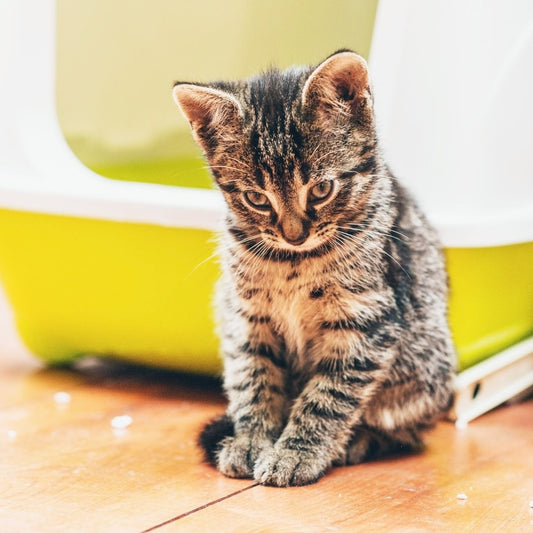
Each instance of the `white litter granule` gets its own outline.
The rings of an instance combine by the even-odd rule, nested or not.
[[[455,423],[455,425],[456,429],[461,430],[466,429],[468,426],[468,421],[463,419],[457,419]]]
[[[66,405],[70,403],[71,399],[71,397],[69,393],[65,392],[56,392],[54,395],[54,402],[58,405]]]
[[[533,501],[532,499],[529,503],[529,508],[532,509],[533,509]]]
[[[7,431],[7,435],[10,441],[11,440],[15,440],[17,436],[17,432],[14,430],[11,429]]]
[[[111,425],[114,429],[118,429],[118,430],[127,428],[131,425],[132,421],[132,420],[131,416],[127,415],[118,415],[120,416],[115,416],[111,421]]]
[[[464,501],[468,499],[467,495],[464,493],[461,493],[457,494],[457,499],[461,501]]]

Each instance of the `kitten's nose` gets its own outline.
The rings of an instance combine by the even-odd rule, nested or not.
[[[296,238],[290,238],[287,236],[283,236],[286,241],[286,242],[292,245],[296,246],[300,245],[306,241],[308,235],[306,234],[302,234]]]
[[[300,245],[306,241],[309,235],[309,227],[304,221],[298,218],[290,218],[290,219],[282,221],[280,225],[280,231],[285,241],[290,244],[296,246]]]

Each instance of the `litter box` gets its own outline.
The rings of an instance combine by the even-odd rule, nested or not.
[[[16,45],[0,50],[0,65],[10,83],[2,85],[0,137],[0,299],[0,357],[17,352],[34,355],[46,363],[63,363],[85,354],[111,356],[133,362],[209,374],[221,371],[210,303],[218,269],[214,253],[214,233],[219,227],[224,208],[220,194],[210,187],[197,152],[188,160],[140,163],[135,169],[138,179],[167,171],[175,164],[183,176],[198,175],[204,189],[107,179],[88,169],[73,154],[58,125],[55,100],[54,67],[54,2],[26,0],[2,6],[1,34]],[[494,1],[483,3],[452,1],[441,6],[421,1],[381,1],[378,9],[370,59],[380,133],[391,168],[414,193],[441,236],[445,248],[451,289],[450,321],[458,353],[457,415],[463,422],[533,384],[533,151],[532,70],[519,67],[533,63],[533,8],[529,2],[514,3],[511,10]],[[132,168],[129,163],[94,167],[104,175],[126,176]]]

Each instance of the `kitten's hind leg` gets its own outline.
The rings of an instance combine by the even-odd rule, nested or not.
[[[387,432],[366,426],[359,426],[354,431],[353,437],[347,447],[345,456],[335,462],[336,465],[351,465],[358,464],[365,461],[377,459],[388,455],[399,454],[416,453],[422,451],[424,444],[417,430],[409,428],[405,428],[397,430],[391,432]]]

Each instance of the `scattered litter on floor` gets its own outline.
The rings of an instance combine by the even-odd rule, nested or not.
[[[460,501],[466,501],[468,498],[466,494],[464,493],[461,493],[457,494],[457,499]]]
[[[54,401],[57,405],[62,406],[67,405],[69,404],[71,400],[71,396],[69,393],[65,392],[56,392],[54,395]]]
[[[468,426],[468,421],[463,419],[457,419],[455,423],[455,425],[456,429],[461,430],[466,429]]]
[[[118,415],[120,416],[115,416],[111,421],[111,426],[115,429],[119,430],[128,428],[131,424],[132,420],[131,416],[127,415]]]

